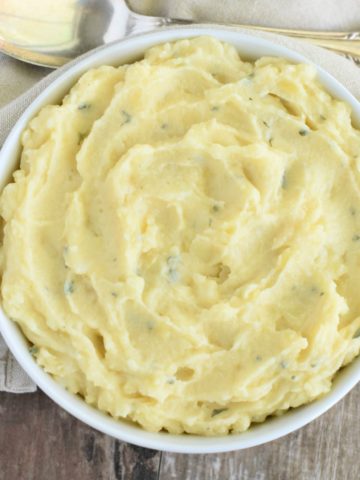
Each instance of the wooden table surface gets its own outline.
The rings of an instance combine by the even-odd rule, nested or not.
[[[192,455],[165,453],[133,446],[99,433],[64,412],[41,392],[19,395],[0,392],[0,480],[168,480],[172,479],[191,480],[360,480],[360,384],[345,399],[320,418],[300,430],[281,439],[262,446],[241,451],[222,454]]]

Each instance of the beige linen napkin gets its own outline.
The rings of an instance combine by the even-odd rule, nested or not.
[[[342,30],[360,29],[360,11],[357,0],[304,0],[300,2],[293,0],[186,0],[179,2],[168,0],[132,0],[128,2],[140,13],[212,20],[285,27]],[[2,145],[10,129],[26,107],[48,84],[72,64],[50,73],[48,69],[22,64],[16,60],[0,55],[0,108],[0,146]],[[245,30],[248,34],[267,38],[278,44],[285,45],[302,54],[328,71],[349,89],[360,100],[360,70],[351,62],[335,54],[319,48],[284,37]],[[0,390],[18,393],[35,391],[36,387],[15,361],[0,336]],[[36,81],[43,79],[33,86]]]

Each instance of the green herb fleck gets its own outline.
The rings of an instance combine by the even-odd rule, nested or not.
[[[247,98],[250,100],[248,101],[253,101],[253,98],[251,97]]]
[[[294,376],[293,374],[291,377],[291,380],[295,380],[296,378],[295,374]]]
[[[319,294],[319,296],[324,296],[325,292],[323,291],[322,290]]]
[[[179,279],[179,274],[177,268],[178,268],[179,260],[179,256],[177,255],[172,255],[167,258],[166,262],[168,267],[168,276],[171,282],[177,282]]]
[[[353,216],[357,215],[356,214],[356,210],[352,205],[349,209],[350,214]]]
[[[319,118],[323,121],[327,120],[325,119],[327,118],[323,115],[319,115],[321,116]]]
[[[220,107],[216,105],[211,107],[211,111],[219,111]]]
[[[168,124],[167,123],[163,123],[160,128],[164,130],[168,128]]]
[[[65,281],[64,286],[64,291],[65,295],[68,295],[73,293],[74,291],[74,283],[71,279],[71,281]]]
[[[228,408],[220,408],[218,409],[214,409],[211,414],[211,418],[212,417],[216,416],[228,410]]]
[[[117,293],[113,291],[112,293],[111,291],[111,295],[114,297],[118,297],[118,294]]]
[[[255,358],[257,362],[258,361],[261,361],[262,360],[262,356],[258,355],[257,354]]]
[[[216,213],[220,211],[220,205],[216,204],[215,203],[212,207],[212,211]]]
[[[356,330],[353,336],[354,340],[356,338],[359,338],[360,336],[360,328]]]
[[[132,116],[125,110],[121,110],[121,112],[123,116],[124,120],[122,124],[122,125],[130,123],[132,119]]]
[[[286,369],[288,367],[288,363],[285,361],[283,359],[280,363],[281,368]]]
[[[266,121],[262,121],[263,124],[268,128],[269,128],[269,126],[267,122]]]
[[[168,384],[174,384],[175,383],[175,379],[173,378],[168,378],[166,382]]]
[[[352,238],[352,241],[356,242],[360,240],[360,236],[359,234],[355,234]]]
[[[286,172],[285,170],[283,173],[281,184],[282,189],[286,189],[288,185],[287,177]]]
[[[298,133],[302,136],[306,136],[309,132],[309,131],[305,129],[300,129]]]
[[[314,363],[311,363],[310,367],[311,365],[311,368],[316,368],[317,366],[317,362],[312,362]]]
[[[273,139],[271,136],[269,139],[269,145],[272,146]]]
[[[212,226],[213,221],[212,218],[209,218],[208,225],[209,227]]]
[[[34,356],[35,355],[37,354],[39,350],[37,346],[33,345],[32,345],[28,350],[30,354]]]
[[[78,110],[87,110],[91,108],[91,103],[85,102],[83,102],[78,105]]]

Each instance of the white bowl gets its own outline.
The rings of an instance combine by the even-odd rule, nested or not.
[[[164,433],[151,433],[126,421],[116,420],[88,405],[80,398],[68,392],[39,367],[29,352],[26,340],[17,325],[0,310],[0,330],[10,349],[21,366],[43,391],[65,410],[92,427],[115,438],[141,446],[155,449],[183,453],[200,453],[221,452],[247,448],[265,443],[285,435],[305,425],[326,411],[342,398],[360,379],[360,357],[337,374],[331,391],[325,396],[305,406],[290,410],[282,416],[270,418],[261,424],[251,426],[249,430],[243,433],[224,436],[208,437],[189,435],[175,435]],[[41,93],[22,115],[10,133],[1,151],[0,158],[0,189],[6,184],[18,164],[20,148],[20,135],[32,117],[45,105],[58,102],[69,90],[83,72],[91,68],[106,64],[118,65],[139,59],[145,50],[154,45],[168,41],[202,35],[211,35],[234,45],[243,57],[253,59],[266,55],[283,57],[295,62],[311,63],[299,54],[263,39],[255,38],[225,27],[209,27],[194,26],[183,28],[171,28],[132,37],[110,45],[93,53],[66,71]],[[322,69],[317,67],[320,81],[331,94],[351,105],[355,122],[360,125],[360,104],[341,84]]]

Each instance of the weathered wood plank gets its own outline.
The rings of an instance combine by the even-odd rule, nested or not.
[[[158,480],[216,480],[358,480],[360,468],[360,384],[339,404],[312,424],[284,438],[266,445],[243,451],[217,455],[181,455],[166,453],[162,455],[158,452],[125,444],[97,432],[68,415],[41,393],[25,395],[0,394],[0,480],[46,480],[50,479],[63,480]]]
[[[116,480],[157,480],[160,465],[161,453],[157,451],[149,449],[138,447],[128,444],[116,440],[114,446],[114,470]]]
[[[157,480],[161,453],[152,450],[144,449],[120,442],[97,432],[67,414],[43,394],[38,393],[19,395],[0,393],[0,480],[7,480],[131,480]]]
[[[188,480],[326,480],[360,480],[360,384],[344,400],[321,417],[302,429],[283,438],[265,445],[241,451],[217,455],[183,455],[163,453],[159,476],[159,480],[171,480],[175,479]]]

